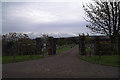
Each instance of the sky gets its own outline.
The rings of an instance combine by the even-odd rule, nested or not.
[[[87,23],[84,18],[86,18],[85,14],[84,13],[83,7],[83,3],[87,3],[89,1],[85,0],[82,0],[78,1],[68,0],[62,1],[58,0],[59,1],[49,1],[43,2],[45,1],[33,2],[28,1],[26,2],[17,2],[11,1],[13,2],[8,2],[6,1],[2,2],[2,32],[3,34],[11,32],[23,32],[28,34],[32,37],[37,37],[42,35],[43,34],[47,34],[54,37],[65,37],[78,36],[79,32],[80,34],[85,33],[85,34],[87,33],[91,34],[91,31],[85,26],[89,23]]]

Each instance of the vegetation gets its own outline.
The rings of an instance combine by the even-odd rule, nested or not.
[[[92,3],[84,5],[83,6],[85,12],[87,17],[88,17],[86,21],[90,22],[91,23],[90,25],[86,25],[86,27],[87,27],[93,31],[94,32],[104,34],[108,36],[109,36],[109,37],[111,41],[111,43],[114,43],[114,46],[116,50],[117,55],[119,53],[118,44],[120,44],[119,41],[120,37],[119,39],[120,35],[120,1],[113,0],[111,1],[95,0],[94,1],[94,3]]]
[[[2,56],[0,56],[0,64],[2,64]]]
[[[21,62],[31,60],[41,59],[45,57],[44,56],[36,55],[30,55],[32,56],[28,55],[25,55],[21,56],[16,56],[15,60],[14,57],[15,56],[3,56],[2,59],[2,64],[10,63]]]
[[[19,55],[20,54],[20,52],[18,52],[18,46],[19,48],[24,49],[22,51],[27,50],[26,48],[30,47],[30,45],[34,45],[33,41],[29,37],[27,34],[24,34],[24,33],[16,33],[16,32],[11,32],[12,33],[4,34],[4,35],[2,35],[2,52],[4,53],[2,55],[7,55],[8,56],[8,55]],[[23,47],[23,44],[26,48],[22,48]],[[22,46],[22,47],[19,47],[19,46]]]
[[[82,56],[80,57],[81,59],[92,63],[105,65],[109,66],[120,67],[120,60],[117,58],[120,57],[120,55],[104,55],[100,57],[102,58],[100,59],[99,60],[99,56],[90,56],[92,57]]]

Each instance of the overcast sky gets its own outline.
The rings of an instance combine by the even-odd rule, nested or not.
[[[89,29],[85,27],[88,23],[84,20],[85,16],[82,6],[82,2],[83,4],[85,1],[76,2],[72,1],[73,2],[66,1],[68,2],[2,2],[2,32],[3,34],[11,32],[23,32],[28,33],[35,36],[39,36],[41,34],[47,34],[55,36],[67,37],[72,36],[76,36],[80,33],[90,33],[90,31]]]

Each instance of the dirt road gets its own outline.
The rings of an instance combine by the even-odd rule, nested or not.
[[[116,67],[106,66],[95,64],[90,63],[79,59],[78,54],[78,46],[75,46],[75,47],[63,52],[50,57],[38,60],[28,61],[16,63],[4,64],[3,67],[3,78],[118,78],[118,68]]]

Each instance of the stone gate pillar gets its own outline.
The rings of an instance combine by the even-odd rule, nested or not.
[[[80,34],[79,37],[79,56],[81,54],[80,47]]]
[[[85,36],[84,35],[82,36],[79,35],[79,54],[81,55],[85,55]]]
[[[53,37],[48,37],[48,55],[53,55]]]
[[[51,55],[56,54],[56,39],[52,37],[48,37],[48,55]]]
[[[40,54],[41,56],[42,52],[42,39],[40,38],[36,38],[36,54]]]
[[[56,39],[54,37],[53,42],[53,54],[56,54]]]
[[[21,42],[17,42],[17,47],[16,45],[17,49],[17,54],[22,55],[23,51],[22,50],[22,43]]]

